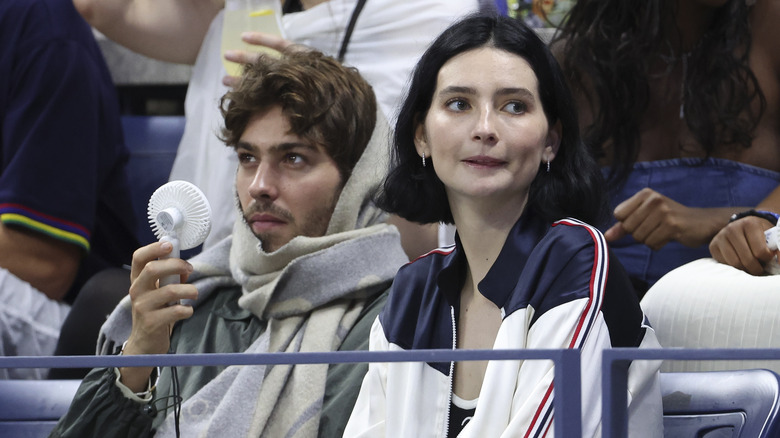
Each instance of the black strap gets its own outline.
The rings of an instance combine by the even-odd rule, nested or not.
[[[301,12],[303,9],[300,0],[284,0],[282,7],[282,14]]]
[[[363,8],[367,0],[358,0],[354,10],[353,11],[343,39],[341,47],[339,51],[338,58],[339,62],[343,62],[347,49],[349,43],[357,20],[359,15]]]
[[[749,216],[753,216],[765,219],[766,220],[775,225],[777,225],[780,221],[780,215],[773,212],[761,210],[750,209],[750,210],[745,211],[733,214],[728,222],[733,222],[742,218]]]

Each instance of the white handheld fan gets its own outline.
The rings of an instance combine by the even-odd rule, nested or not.
[[[777,225],[769,229],[764,232],[767,245],[771,251],[776,251],[780,246],[780,225]],[[777,257],[773,257],[764,267],[766,273],[773,275],[780,275],[780,264]]]
[[[776,226],[765,231],[765,236],[766,242],[770,250],[774,251],[778,249],[780,241],[780,226]]]
[[[148,206],[148,217],[153,231],[160,241],[169,241],[172,245],[174,250],[165,258],[180,257],[180,251],[193,248],[201,244],[210,232],[211,224],[211,209],[207,199],[200,189],[187,181],[172,181],[159,187],[150,198]],[[160,279],[160,287],[169,284],[179,283],[179,276],[175,275]]]

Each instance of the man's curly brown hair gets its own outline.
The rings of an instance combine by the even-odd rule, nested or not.
[[[372,88],[355,68],[344,66],[334,59],[314,50],[304,50],[294,48],[283,51],[281,57],[263,56],[256,62],[246,66],[239,85],[221,98],[220,107],[224,120],[221,138],[227,146],[236,147],[250,119],[257,114],[262,114],[279,105],[291,126],[290,132],[324,148],[337,164],[343,181],[347,180],[370,139],[376,123],[376,99]]]

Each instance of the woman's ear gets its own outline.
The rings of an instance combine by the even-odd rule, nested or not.
[[[560,121],[559,121],[549,129],[547,137],[546,145],[544,149],[543,158],[545,162],[553,160],[557,154],[559,149],[560,143],[562,136],[562,130]]]
[[[427,140],[427,135],[425,130],[424,123],[418,122],[416,125],[414,137],[414,142],[417,153],[420,157],[425,156],[430,158],[430,151]]]

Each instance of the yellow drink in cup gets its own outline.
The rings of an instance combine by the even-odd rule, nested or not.
[[[282,36],[277,10],[271,8],[257,9],[230,9],[229,6],[238,6],[229,1],[224,12],[221,47],[221,53],[222,61],[228,75],[237,76],[243,72],[243,65],[227,61],[224,57],[227,50],[241,50],[255,52],[260,52],[279,55],[277,51],[269,48],[245,43],[241,39],[241,33],[248,31],[257,31]]]

